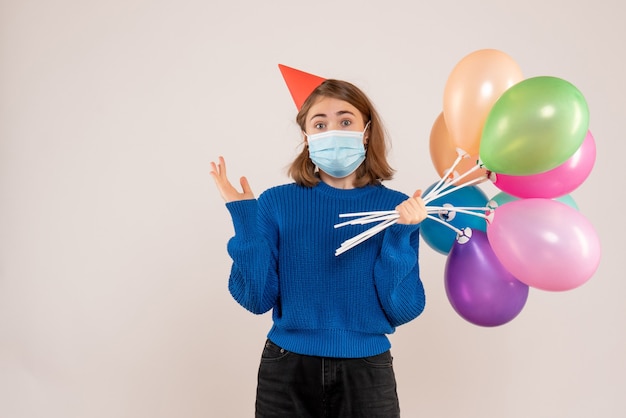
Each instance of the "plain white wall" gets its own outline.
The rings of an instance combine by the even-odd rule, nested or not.
[[[232,232],[231,220],[209,176],[209,162],[224,154],[233,180],[247,174],[256,193],[288,180],[284,170],[295,154],[300,139],[294,120],[296,111],[276,65],[282,63],[323,76],[347,79],[362,87],[376,104],[392,136],[392,163],[399,173],[389,185],[408,193],[438,180],[429,155],[428,140],[431,126],[442,108],[443,89],[451,68],[466,54],[482,48],[500,49],[515,59],[527,76],[550,75],[567,79],[584,93],[591,111],[590,129],[596,138],[597,158],[593,173],[572,196],[599,233],[603,259],[597,273],[586,285],[566,293],[532,291],[523,312],[511,323],[493,329],[467,323],[452,310],[443,287],[444,257],[423,243],[420,256],[428,303],[425,313],[392,336],[401,407],[405,417],[621,417],[626,415],[625,275],[623,261],[624,138],[625,66],[623,14],[619,0],[584,2],[537,0],[506,2],[500,0],[431,2],[401,1],[335,1],[65,0],[0,1],[0,418],[252,417],[258,360],[271,315],[253,316],[238,306],[226,291],[230,263],[225,249]],[[483,187],[490,196],[498,192],[487,183]]]

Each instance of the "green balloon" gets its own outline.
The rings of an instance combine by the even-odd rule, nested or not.
[[[562,164],[576,152],[582,143],[588,131],[589,121],[589,111],[585,98],[577,88],[567,81],[556,77],[540,76],[523,80],[506,90],[494,104],[488,115],[483,127],[479,151],[479,156],[482,163],[488,170],[498,173],[512,175],[529,175],[545,172]]]

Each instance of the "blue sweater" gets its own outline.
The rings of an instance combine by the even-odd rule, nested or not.
[[[384,210],[392,210],[408,196],[380,185],[344,190],[321,183],[313,187],[302,187],[292,183],[271,188],[260,195],[258,199],[231,202],[226,205],[232,217],[235,233],[228,243],[228,252],[233,261],[228,288],[236,301],[253,313],[260,314],[272,309],[273,325],[267,337],[286,350],[305,355],[346,358],[366,357],[382,353],[391,347],[387,334],[393,333],[396,327],[417,317],[424,309],[425,297],[418,264],[419,226],[395,224],[353,248],[335,257],[335,251],[342,242],[375,225],[346,226],[335,229],[332,225],[347,220],[337,215],[344,213]]]

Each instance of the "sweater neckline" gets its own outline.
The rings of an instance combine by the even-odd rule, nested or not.
[[[333,187],[322,181],[321,181],[314,187],[317,191],[324,194],[328,196],[339,198],[360,198],[373,192],[382,185],[366,185],[366,186],[349,189],[342,189]]]

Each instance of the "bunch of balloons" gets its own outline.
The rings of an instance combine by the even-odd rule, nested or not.
[[[596,155],[595,141],[589,129],[589,110],[583,95],[574,85],[558,77],[544,76],[525,78],[518,64],[507,54],[495,49],[483,49],[471,53],[458,62],[450,74],[444,89],[443,109],[434,122],[430,136],[431,160],[440,177],[439,181],[426,190],[424,197],[431,215],[422,222],[421,233],[424,240],[431,248],[447,256],[445,271],[446,294],[453,308],[465,320],[480,326],[499,326],[512,320],[521,312],[527,300],[530,288],[552,291],[566,291],[579,287],[593,276],[600,262],[600,241],[592,225],[581,213],[569,194],[584,182],[594,166]],[[490,199],[478,186],[485,181],[490,181],[501,191]]]

